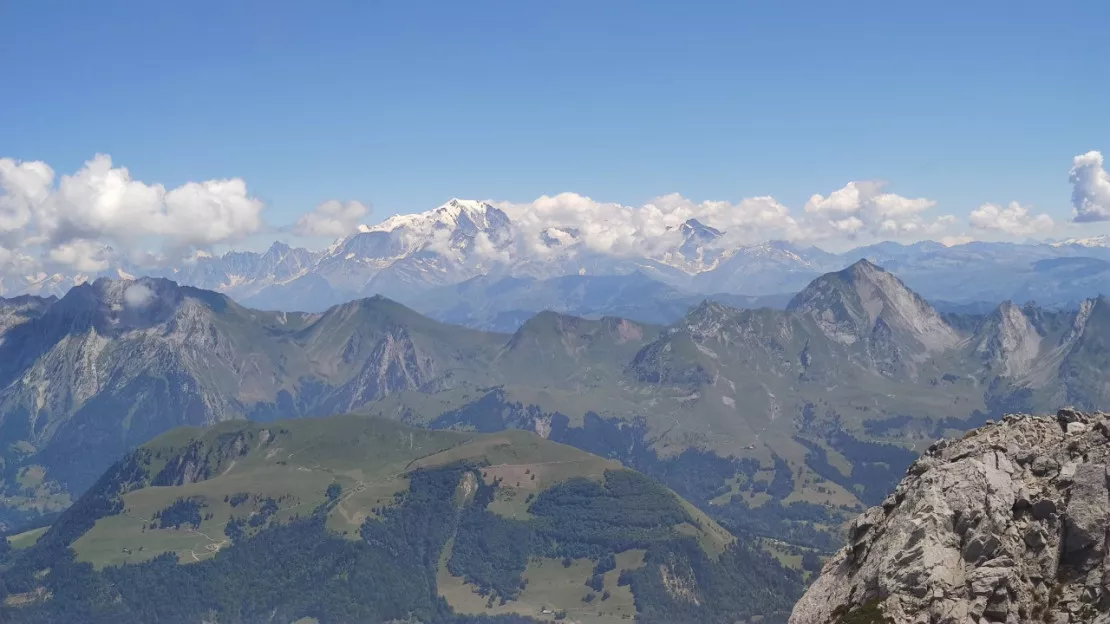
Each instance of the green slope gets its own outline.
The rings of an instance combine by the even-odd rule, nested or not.
[[[416,429],[388,419],[350,415],[266,423],[228,422],[206,429],[182,428],[158,437],[115,465],[35,543],[20,537],[21,550],[9,552],[0,572],[4,622],[60,617],[85,621],[186,621],[198,614],[213,621],[261,621],[277,613],[283,618],[315,617],[321,622],[383,617],[453,622],[468,616],[531,617],[546,621],[565,611],[581,621],[612,621],[636,614],[646,622],[695,617],[710,621],[739,621],[784,610],[800,587],[800,577],[758,548],[739,543],[713,520],[656,482],[617,463],[521,430],[486,434]],[[224,588],[201,605],[175,603],[167,592],[195,596]],[[366,575],[378,575],[374,591],[365,592]],[[104,603],[102,591],[109,585],[119,597]],[[322,565],[322,578],[313,580],[309,569]]]

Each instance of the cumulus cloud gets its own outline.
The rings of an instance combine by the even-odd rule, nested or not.
[[[474,250],[477,255],[491,263],[509,263],[511,259],[510,249],[501,247],[494,243],[486,232],[478,232],[474,239]]]
[[[7,274],[26,275],[35,273],[38,269],[38,261],[34,258],[16,249],[11,249],[0,246],[0,276]]]
[[[984,204],[970,213],[970,225],[975,229],[1000,232],[1013,236],[1047,235],[1053,228],[1055,224],[1050,216],[1043,213],[1036,215],[1031,214],[1028,208],[1015,201],[1005,207],[990,203]]]
[[[50,260],[69,269],[84,273],[94,273],[108,269],[113,259],[113,250],[109,247],[87,240],[73,240],[50,248],[47,254]]]
[[[4,190],[0,198],[0,234],[20,231],[28,226],[37,207],[43,205],[49,196],[55,172],[43,162],[18,162],[9,158],[1,158],[0,163],[0,189]]]
[[[1102,154],[1098,151],[1091,151],[1074,158],[1069,181],[1073,187],[1072,196],[1073,213],[1075,222],[1089,222],[1110,220],[1110,174],[1106,171]]]
[[[236,178],[191,182],[173,188],[134,179],[127,168],[116,165],[108,155],[97,155],[72,174],[59,176],[47,163],[0,159],[0,276],[15,272],[26,275],[63,270],[88,274],[106,270],[122,258],[142,266],[171,266],[210,254],[216,246],[231,244],[263,230],[263,203],[249,194],[245,181]],[[727,249],[774,240],[845,247],[878,240],[940,240],[948,245],[970,241],[967,231],[952,233],[960,220],[951,215],[936,215],[934,199],[907,197],[888,191],[882,181],[854,181],[826,194],[815,194],[794,211],[770,195],[727,201],[696,201],[677,194],[663,195],[637,206],[601,201],[576,193],[548,194],[528,203],[490,202],[508,214],[513,224],[508,236],[477,234],[471,250],[484,262],[505,263],[524,258],[545,258],[552,254],[592,253],[661,258],[683,241],[682,223],[694,219],[723,233],[719,238],[699,240],[699,245]],[[1099,151],[1076,156],[1070,173],[1076,221],[1110,220],[1110,179]],[[338,238],[354,234],[371,210],[364,203],[331,200],[317,206],[286,229],[300,236]],[[1006,206],[983,204],[969,215],[972,231],[991,231],[1010,236],[1031,236],[1055,226],[1048,214],[1034,214],[1016,202]],[[434,230],[430,238],[403,242],[457,254],[448,230]]]
[[[43,224],[55,242],[72,239],[133,241],[149,236],[158,237],[173,249],[203,248],[214,244],[240,239],[262,228],[262,202],[248,195],[245,182],[240,179],[211,180],[203,182],[190,182],[168,191],[160,184],[149,185],[132,179],[127,168],[114,166],[109,155],[97,155],[75,174],[63,177],[56,192],[44,203]]]
[[[674,231],[675,227],[688,220],[693,219],[722,231],[725,237],[723,242],[741,244],[765,240],[769,238],[788,239],[797,239],[804,236],[798,223],[790,213],[789,209],[771,196],[760,196],[743,199],[736,203],[725,201],[705,201],[696,203],[677,194],[671,194],[653,200],[648,206],[665,216],[667,231]]]
[[[337,238],[347,236],[355,232],[362,221],[370,212],[368,207],[358,201],[341,202],[337,200],[330,200],[319,205],[312,211],[302,216],[291,229],[294,233],[303,236]]]
[[[127,168],[115,166],[108,155],[98,154],[73,174],[61,176],[55,185],[55,171],[44,162],[22,162],[8,158],[0,159],[0,244],[11,250],[20,250],[22,258],[34,257],[44,267],[90,272],[105,270],[115,258],[158,258],[170,263],[198,250],[239,240],[262,229],[262,202],[250,196],[244,181],[236,178],[192,182],[167,190],[162,184],[149,184],[133,179]],[[0,269],[14,270],[11,263]]]
[[[585,196],[569,192],[551,196],[544,195],[530,203],[514,203],[502,202],[495,204],[508,215],[520,233],[522,243],[538,253],[544,253],[550,248],[544,242],[544,232],[555,230],[554,234],[580,243],[590,250],[602,252],[617,253],[635,243],[639,219],[634,209],[614,203],[602,203]]]
[[[852,182],[826,196],[813,194],[798,217],[773,196],[757,196],[736,201],[694,201],[677,194],[664,195],[637,207],[600,201],[575,193],[543,196],[529,203],[492,202],[508,214],[521,233],[521,241],[531,253],[548,254],[576,244],[590,251],[620,255],[651,255],[673,247],[682,240],[681,224],[692,219],[721,231],[723,235],[711,245],[726,248],[778,240],[806,243],[838,240],[847,241],[880,238],[918,239],[945,235],[958,219],[950,214],[931,218],[925,213],[935,206],[933,199],[909,198],[883,191],[883,184],[878,182]]]
[[[154,293],[150,287],[140,283],[134,283],[125,289],[123,295],[124,304],[130,308],[141,308],[146,306],[154,299]]]
[[[708,246],[725,249],[777,240],[808,244],[820,243],[833,246],[882,239],[918,240],[946,236],[959,219],[952,215],[930,215],[937,202],[926,198],[911,198],[885,191],[881,181],[851,182],[827,195],[814,194],[798,214],[772,196],[759,196],[733,201],[695,201],[678,194],[667,194],[635,207],[611,202],[601,202],[573,192],[543,197],[528,203],[492,202],[507,213],[520,230],[522,243],[533,253],[543,255],[576,246],[591,251],[621,255],[654,255],[677,246],[682,240],[681,225],[692,218],[724,233]]]
[[[961,234],[959,235],[953,235],[942,237],[938,242],[947,247],[962,245],[976,241],[974,237],[967,235]]]
[[[956,219],[949,214],[929,221],[922,214],[936,205],[934,200],[923,198],[910,198],[883,191],[885,183],[877,181],[853,181],[826,196],[815,194],[805,203],[804,212],[811,218],[812,238],[845,237],[851,239],[868,236],[891,238],[907,238],[934,235],[944,231]]]
[[[745,244],[773,238],[796,239],[802,234],[797,224],[787,208],[772,197],[755,197],[732,203],[724,201],[695,202],[677,194],[661,196],[639,207],[599,201],[576,193],[564,193],[554,196],[543,196],[530,203],[496,203],[516,225],[529,252],[543,254],[576,243],[590,251],[618,255],[651,254],[674,246],[682,237],[680,226],[692,218],[724,232],[724,236],[717,244],[722,246]]]
[[[600,201],[575,193],[564,193],[525,203],[494,202],[519,226],[522,241],[535,253],[547,254],[578,245],[592,251],[617,254],[652,255],[660,250],[672,248],[681,237],[680,224],[692,218],[725,233],[715,244],[725,248],[777,239],[830,246],[857,244],[875,240],[941,240],[945,245],[964,244],[974,239],[966,232],[952,233],[962,219],[950,214],[935,215],[936,201],[922,197],[908,197],[887,191],[884,181],[854,181],[825,195],[813,194],[797,214],[773,197],[763,196],[734,201],[694,201],[677,194],[664,195],[637,207]],[[1110,220],[1110,178],[1100,153],[1094,151],[1075,157],[1071,175],[1076,221]],[[1057,225],[1047,213],[1035,214],[1015,201],[1006,206],[983,204],[968,215],[973,231],[994,231],[1014,238],[1046,234]]]

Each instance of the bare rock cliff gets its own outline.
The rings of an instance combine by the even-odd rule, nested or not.
[[[849,543],[826,564],[821,575],[795,607],[789,624],[886,624],[1085,623],[1110,624],[1110,554],[1108,550],[1110,439],[1110,414],[1085,414],[1065,408],[1056,417],[1015,415],[970,432],[962,439],[937,441],[908,469],[906,477],[882,505],[868,510],[849,526]]]

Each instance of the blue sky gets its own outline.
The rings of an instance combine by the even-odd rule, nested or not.
[[[697,201],[771,195],[797,212],[813,193],[829,194],[852,180],[885,180],[893,193],[936,200],[937,211],[965,217],[982,203],[1019,201],[1062,222],[1070,217],[1068,171],[1076,154],[1110,149],[1110,86],[1107,2],[988,2],[964,3],[838,2],[605,2],[0,2],[0,57],[5,73],[0,101],[0,156],[48,162],[58,174],[74,172],[96,153],[108,153],[137,180],[173,187],[197,179],[240,177],[266,206],[266,221],[284,225],[328,198],[373,203],[372,222],[394,213],[426,210],[453,196],[525,201],[570,190],[600,200],[636,205],[673,191]]]

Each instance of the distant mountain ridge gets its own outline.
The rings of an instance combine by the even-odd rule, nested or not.
[[[264,252],[230,252],[219,257],[203,254],[171,268],[147,269],[123,263],[95,275],[73,274],[37,275],[0,282],[0,295],[35,294],[61,296],[73,285],[99,277],[132,278],[137,276],[166,277],[182,284],[222,292],[253,308],[317,312],[344,301],[379,294],[407,302],[428,292],[478,278],[497,279],[509,277],[543,280],[568,276],[646,276],[688,296],[725,294],[757,297],[797,292],[813,279],[863,258],[897,273],[905,283],[927,299],[959,303],[1038,300],[1042,305],[1071,305],[1110,288],[1110,249],[1102,236],[1037,244],[975,242],[949,247],[930,241],[908,244],[884,242],[836,254],[779,240],[740,247],[728,244],[727,233],[693,219],[665,231],[641,256],[601,252],[587,245],[581,232],[572,227],[555,225],[528,236],[503,210],[482,201],[455,199],[424,213],[394,216],[376,225],[363,227],[324,250],[312,251],[276,243]]]
[[[0,522],[10,527],[65,505],[111,462],[157,434],[182,425],[204,426],[230,419],[262,420],[361,411],[425,427],[493,432],[519,428],[621,462],[665,482],[732,531],[815,549],[829,549],[845,512],[884,497],[919,449],[940,435],[961,431],[1002,413],[1039,410],[1065,402],[1093,409],[1109,403],[1110,303],[1098,296],[1069,311],[1006,303],[987,314],[941,315],[894,274],[863,260],[813,280],[783,309],[742,309],[711,300],[701,302],[673,324],[653,324],[605,315],[590,320],[549,310],[529,317],[507,334],[446,325],[381,296],[343,303],[320,313],[265,312],[243,307],[225,295],[159,279],[101,280],[74,288],[58,301],[31,297],[0,301],[5,326],[0,333],[0,434],[4,504],[0,508]],[[474,287],[518,287],[501,281]]]

